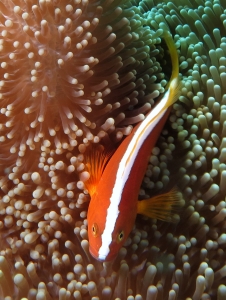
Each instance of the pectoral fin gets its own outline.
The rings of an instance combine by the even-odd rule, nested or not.
[[[102,175],[105,167],[108,161],[113,153],[115,149],[109,146],[109,147],[104,148],[103,146],[92,144],[88,150],[84,153],[84,160],[85,170],[89,172],[90,178],[85,182],[85,186],[91,197],[96,191],[96,189]]]
[[[142,214],[151,218],[169,222],[174,222],[173,216],[175,212],[175,208],[183,205],[184,201],[182,197],[182,195],[178,190],[177,188],[173,188],[173,189],[166,193],[159,195],[153,197],[145,200],[139,201],[138,202],[137,212],[138,214]]]

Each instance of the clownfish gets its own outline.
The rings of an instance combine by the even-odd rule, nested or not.
[[[172,210],[173,206],[179,204],[180,198],[176,189],[173,189],[167,193],[150,198],[145,200],[139,201],[138,196],[141,184],[147,167],[149,156],[157,140],[168,117],[171,105],[178,99],[180,93],[181,87],[179,79],[179,65],[177,51],[172,38],[169,33],[164,33],[164,38],[170,53],[172,64],[172,74],[168,84],[166,92],[162,98],[147,115],[144,120],[135,126],[131,134],[124,139],[120,145],[112,155],[107,151],[102,151],[98,150],[88,151],[86,158],[84,159],[86,167],[90,174],[90,178],[85,182],[85,186],[91,198],[87,213],[88,227],[89,249],[92,256],[98,260],[103,261],[109,261],[114,259],[125,242],[134,225],[137,214],[142,214],[147,216],[165,221],[173,221],[173,214]]]

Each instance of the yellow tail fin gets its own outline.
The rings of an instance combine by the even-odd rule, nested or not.
[[[146,200],[138,201],[137,210],[137,214],[142,214],[151,218],[169,222],[175,222],[175,219],[173,217],[175,212],[175,208],[178,207],[182,206],[184,203],[184,199],[183,201],[182,195],[178,190],[177,188],[173,188],[173,189],[166,193],[159,195],[153,197]]]
[[[173,39],[169,32],[165,31],[163,34],[163,37],[169,50],[170,56],[171,57],[172,71],[171,77],[169,81],[168,85],[170,85],[171,81],[176,78],[178,78],[179,72],[179,62],[177,50],[175,46],[174,40]]]
[[[171,106],[179,98],[181,90],[181,83],[179,79],[179,60],[177,50],[173,39],[169,32],[163,32],[163,37],[169,50],[172,66],[172,73],[169,81],[165,89],[169,89],[169,94],[168,98],[167,107]]]

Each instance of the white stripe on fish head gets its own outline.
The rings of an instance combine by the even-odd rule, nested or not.
[[[123,191],[138,153],[144,142],[151,132],[155,127],[163,116],[166,111],[165,107],[169,97],[169,90],[167,90],[164,96],[160,101],[147,116],[137,129],[126,150],[119,164],[119,167],[116,176],[115,182],[110,200],[110,204],[107,210],[106,220],[105,224],[105,228],[101,236],[102,244],[98,252],[98,258],[101,260],[105,260],[110,252],[110,246],[113,240],[112,237],[117,219],[120,213],[119,208]]]

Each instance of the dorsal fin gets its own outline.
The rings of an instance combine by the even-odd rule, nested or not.
[[[101,145],[91,144],[88,149],[87,147],[85,154],[84,152],[84,160],[83,162],[85,166],[85,170],[90,173],[90,178],[85,182],[85,186],[89,193],[91,197],[95,192],[98,184],[105,168],[108,161],[114,152],[116,150],[112,147],[105,147]]]

